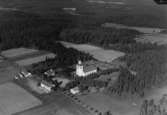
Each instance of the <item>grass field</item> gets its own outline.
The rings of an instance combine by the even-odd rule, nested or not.
[[[4,83],[8,81],[13,80],[14,76],[19,72],[19,69],[13,66],[12,63],[9,62],[5,60],[5,61],[0,62],[0,84]]]
[[[109,110],[111,111],[113,115],[138,115],[139,109],[139,107],[137,106],[133,106],[132,103],[134,101],[128,101],[124,99],[120,99],[113,97],[111,97],[102,93],[91,93],[93,94],[83,95],[79,96],[79,99],[83,101],[85,103],[91,107],[92,107],[102,112],[105,112]]]
[[[107,28],[111,28],[115,27],[113,28],[124,29],[129,29],[136,30],[142,33],[152,34],[153,33],[158,33],[164,30],[160,28],[153,28],[143,27],[139,27],[127,26],[119,24],[111,23],[106,23],[101,26]]]
[[[8,58],[12,58],[24,55],[32,53],[39,51],[34,49],[20,48],[14,48],[16,49],[12,49],[6,50],[1,52],[1,56],[2,54],[3,56]]]
[[[9,59],[9,61],[14,62],[19,65],[22,66],[26,66],[36,63],[43,61],[44,61],[48,58],[54,58],[56,55],[52,53],[45,51],[41,51],[33,49],[23,48],[14,48],[12,49],[11,49],[3,51],[2,52],[1,54],[5,57]]]
[[[1,96],[0,101],[0,115],[9,115],[19,112],[29,109],[33,107],[38,106],[42,104],[42,102],[33,96],[23,89],[17,85],[13,83],[9,82],[1,85],[0,86],[0,98]]]
[[[16,63],[21,66],[28,66],[33,64],[36,63],[44,61],[47,59],[54,58],[55,56],[55,54],[51,53],[47,53],[49,54],[40,55],[35,57],[31,57],[20,60],[15,61],[15,63]]]
[[[41,106],[25,111],[15,114],[16,115],[93,115],[91,114],[81,106],[72,101],[70,98],[59,92],[56,92],[48,95],[43,96],[42,99],[46,101],[46,104],[44,104]]]
[[[94,58],[100,61],[107,62],[111,62],[116,59],[120,57],[126,55],[122,52],[121,52],[113,50],[106,50],[99,47],[93,46],[94,45],[82,44],[75,44],[67,42],[61,42],[65,47],[70,48],[70,47],[78,50],[81,51],[91,54]]]
[[[157,43],[159,45],[163,45],[167,44],[167,34],[154,34],[152,35],[143,35],[138,38],[136,38],[137,41],[143,43]]]
[[[113,115],[139,115],[140,108],[142,103],[145,99],[152,100],[150,99],[154,99],[155,103],[158,104],[159,104],[159,100],[163,97],[164,94],[167,94],[167,87],[166,85],[158,88],[153,88],[150,90],[146,91],[145,97],[143,98],[135,97],[137,98],[130,98],[124,97],[124,96],[120,98],[121,97],[115,97],[117,96],[110,95],[103,93],[93,93],[86,95],[82,95],[78,96],[79,99],[87,105],[96,109],[102,112],[104,112],[110,110]],[[167,108],[167,106],[163,106],[166,108]]]

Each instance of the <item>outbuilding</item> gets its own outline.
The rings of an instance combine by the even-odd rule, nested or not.
[[[76,94],[80,93],[79,87],[75,87],[71,89],[70,88],[70,92],[75,95]]]
[[[48,92],[51,92],[53,87],[55,87],[55,85],[54,84],[43,80],[40,84],[40,87],[44,89]]]

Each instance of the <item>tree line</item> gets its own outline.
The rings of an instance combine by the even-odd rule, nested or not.
[[[151,88],[152,86],[156,86],[160,84],[166,80],[166,74],[165,76],[166,70],[166,66],[165,66],[167,61],[166,57],[167,51],[166,49],[157,50],[159,49],[155,50],[152,50],[138,53],[134,54],[130,54],[126,56],[121,60],[124,60],[126,62],[127,66],[126,68],[121,68],[119,77],[116,83],[111,87],[109,87],[108,91],[121,96],[123,94],[128,94],[135,95],[144,96],[145,92],[145,90]],[[137,74],[133,74],[134,71]]]
[[[167,96],[163,96],[161,99],[156,102],[155,101],[154,99],[149,99],[151,100],[148,99],[144,100],[141,106],[139,115],[167,115],[166,107],[165,107],[167,103],[165,102],[167,102],[166,97]]]
[[[109,47],[110,45],[119,43],[123,44],[134,43],[135,41],[134,37],[140,34],[139,32],[135,30],[123,29],[110,28],[104,29],[106,28],[101,28],[95,27],[97,28],[73,28],[65,29],[61,32],[60,36],[61,40],[62,40],[75,43],[89,43],[94,45],[98,45],[104,47]]]

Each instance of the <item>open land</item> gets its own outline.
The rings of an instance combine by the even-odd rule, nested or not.
[[[143,43],[157,43],[159,45],[166,45],[167,43],[167,34],[154,34],[150,35],[145,35],[139,36],[137,39],[136,37],[136,41]]]
[[[14,48],[12,49],[7,50],[3,51],[2,50],[2,55],[6,58],[12,62],[14,62],[19,65],[22,66],[26,66],[36,63],[43,61],[44,61],[48,58],[54,58],[56,55],[52,53],[44,51],[39,51],[34,49],[22,48]]]
[[[22,66],[26,66],[31,65],[35,63],[42,62],[40,61],[45,61],[47,59],[56,57],[55,56],[55,54],[49,53],[51,54],[47,54],[35,57],[30,58],[17,61],[15,62],[19,65]]]
[[[86,95],[82,95],[78,96],[79,99],[87,105],[96,109],[102,112],[104,112],[110,110],[115,115],[138,115],[139,113],[142,102],[146,99],[154,99],[156,104],[159,104],[159,100],[161,99],[164,94],[166,94],[167,90],[167,86],[166,85],[164,86],[159,88],[155,88],[151,90],[149,90],[146,94],[144,98],[132,98],[120,97],[113,96],[105,93],[94,93]],[[163,107],[167,108],[167,106],[165,106]]]
[[[10,83],[7,83],[0,85],[0,93],[1,91],[0,95],[1,99],[0,97],[0,114],[3,115],[10,115],[15,113],[18,112],[28,109],[30,109],[31,108],[42,104],[42,102],[36,98],[20,87],[13,83],[9,82]]]
[[[78,96],[80,97],[78,98],[88,105],[95,108],[96,109],[97,109],[102,112],[108,111],[109,110],[115,115],[138,115],[139,109],[139,107],[133,106],[132,103],[134,101],[127,101],[127,100],[114,97],[111,97],[102,93],[93,93],[91,94]]]
[[[5,56],[3,57],[11,58],[20,56],[31,53],[33,53],[39,51],[34,49],[20,48],[16,48],[7,50],[1,52],[1,55]]]
[[[67,42],[61,42],[65,47],[69,48],[73,48],[78,50],[81,51],[88,53],[94,57],[96,59],[103,62],[109,62],[109,63],[118,58],[125,55],[125,53],[118,51],[113,50],[109,50],[98,47],[92,45],[84,44],[75,44]]]
[[[15,114],[16,115],[91,115],[88,111],[81,106],[72,101],[71,99],[60,92],[54,92],[56,93],[49,94],[42,97],[42,100],[45,100],[47,104],[45,104],[42,106],[37,107],[29,110],[25,111]]]
[[[8,81],[13,80],[14,76],[19,72],[19,69],[17,68],[13,65],[11,65],[13,64],[5,60],[1,62],[0,63],[0,84],[4,83]]]
[[[108,28],[112,28],[115,27],[113,28],[124,29],[130,29],[139,31],[139,32],[147,34],[158,33],[166,29],[160,28],[156,28],[142,27],[128,26],[120,24],[112,23],[105,23],[101,25],[103,26],[102,27]]]

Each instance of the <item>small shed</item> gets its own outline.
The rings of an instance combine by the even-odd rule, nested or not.
[[[40,87],[45,89],[46,91],[51,92],[53,87],[54,87],[56,86],[52,83],[46,81],[42,81],[40,84]]]
[[[70,92],[75,95],[76,94],[80,93],[80,91],[79,87],[75,87],[71,89],[70,88]]]

